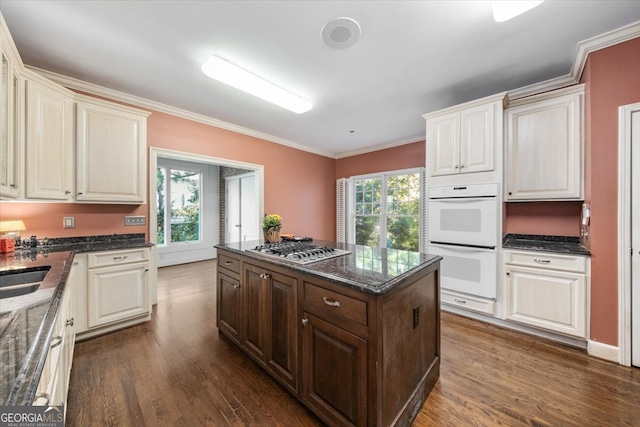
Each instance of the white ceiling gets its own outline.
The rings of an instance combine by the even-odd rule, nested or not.
[[[463,102],[569,74],[579,42],[640,20],[639,0],[613,1],[548,0],[530,12],[503,23],[494,23],[490,1],[44,1],[1,0],[0,8],[25,64],[213,118],[285,140],[330,157],[422,138],[425,129],[422,114]],[[207,78],[200,70],[201,64],[214,53],[311,101],[315,108],[300,116]],[[361,24],[361,39],[351,47],[340,51],[326,46],[321,39],[321,28],[336,17],[349,17]]]

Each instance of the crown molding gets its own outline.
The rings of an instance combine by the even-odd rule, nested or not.
[[[572,67],[570,74],[540,82],[534,84],[509,91],[509,98],[513,100],[575,84],[579,82],[585,67],[588,55],[593,52],[627,41],[640,37],[640,22],[636,22],[628,25],[580,42],[578,43]]]
[[[307,147],[298,143],[223,121],[210,117],[161,103],[94,84],[46,70],[27,65],[26,68],[43,76],[67,88],[114,100],[160,112],[234,132],[314,154],[335,159],[335,154]]]
[[[425,135],[421,134],[388,144],[373,146],[357,150],[341,153],[335,156],[336,159],[340,159],[368,153],[383,150],[413,143],[418,142],[425,142]]]

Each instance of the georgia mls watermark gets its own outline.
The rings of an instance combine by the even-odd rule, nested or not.
[[[64,407],[62,406],[0,406],[0,427],[64,427]]]

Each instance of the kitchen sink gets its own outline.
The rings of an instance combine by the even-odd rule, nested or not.
[[[35,268],[19,270],[12,270],[0,272],[0,299],[14,297],[31,293],[37,291],[49,271],[50,266],[43,266]]]

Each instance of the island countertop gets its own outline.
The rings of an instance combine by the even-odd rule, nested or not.
[[[428,267],[441,260],[441,256],[424,253],[393,249],[317,240],[313,241],[314,245],[331,247],[348,251],[346,255],[306,264],[300,264],[281,258],[268,256],[250,250],[264,243],[258,240],[216,245],[217,249],[238,253],[248,258],[257,260],[322,278],[341,285],[351,287],[372,294],[384,294],[410,275]]]

